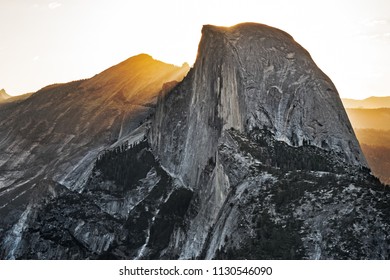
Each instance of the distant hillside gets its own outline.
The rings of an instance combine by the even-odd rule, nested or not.
[[[363,129],[355,129],[355,133],[360,143],[362,143],[373,146],[379,146],[386,147],[390,149],[390,131],[388,130]]]
[[[355,133],[359,141],[364,154],[374,175],[378,177],[383,183],[390,185],[390,130],[361,129],[355,129]]]
[[[18,105],[15,105],[25,100],[30,97],[33,93],[27,93],[25,94],[14,96],[9,96],[9,98],[4,99],[0,100],[0,110],[4,110],[6,108],[16,106]]]
[[[345,108],[359,108],[365,109],[386,108],[390,108],[390,96],[382,97],[377,97],[373,96],[362,100],[348,99],[342,99],[343,104]]]
[[[359,129],[371,129],[390,130],[390,108],[382,108],[380,109],[346,109],[349,118],[351,122],[353,127]]]
[[[373,146],[362,144],[361,147],[364,153],[372,171],[376,177],[377,177],[384,183],[390,185],[390,148],[386,147],[377,146]]]
[[[1,88],[0,93],[0,102],[1,102],[9,98],[10,98],[10,97],[3,88],[2,90]]]
[[[366,109],[348,108],[350,109],[346,109],[348,115],[367,161],[374,175],[380,179],[384,183],[390,185],[390,108]]]

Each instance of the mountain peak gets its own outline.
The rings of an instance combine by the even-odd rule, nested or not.
[[[203,35],[220,33],[226,36],[234,41],[239,37],[251,39],[255,36],[272,36],[285,37],[285,39],[290,40],[294,38],[291,35],[284,31],[277,28],[273,27],[263,24],[251,22],[244,23],[240,23],[229,27],[222,26],[208,25],[204,25],[202,29],[202,33]]]
[[[307,51],[285,32],[262,24],[244,23],[229,27],[222,27],[207,25],[203,27],[203,34],[199,46],[197,58],[192,71],[175,90],[176,94],[168,94],[157,109],[158,124],[152,128],[151,141],[163,164],[174,174],[180,174],[189,186],[197,186],[199,173],[207,164],[208,159],[216,157],[217,144],[221,141],[226,131],[233,129],[245,135],[250,135],[255,131],[264,129],[270,132],[277,141],[282,141],[291,146],[296,147],[311,145],[339,155],[340,159],[352,165],[367,166],[367,164],[334,84],[317,66]],[[175,134],[164,135],[163,131],[171,131]]]
[[[0,101],[6,100],[7,99],[11,97],[12,96],[8,95],[4,89],[1,89],[0,92]]]
[[[150,55],[145,53],[140,53],[140,54],[130,57],[122,62],[123,63],[134,61],[138,61],[145,60],[143,61],[147,60],[154,61],[156,60]]]
[[[190,69],[185,66],[179,67],[174,65],[165,63],[155,59],[149,55],[143,53],[129,58],[115,65],[96,75],[82,85],[87,88],[91,88],[100,87],[100,92],[107,96],[107,93],[118,96],[121,100],[124,100],[132,104],[136,104],[140,105],[151,102],[151,100],[155,100],[162,86],[161,81],[164,83],[172,81],[181,81]],[[124,88],[129,88],[133,89],[132,91],[124,90]]]

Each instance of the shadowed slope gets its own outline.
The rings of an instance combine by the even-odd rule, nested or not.
[[[18,219],[30,202],[30,195],[44,178],[48,181],[54,180],[71,189],[80,189],[92,168],[92,164],[100,151],[118,143],[132,138],[132,132],[149,116],[153,113],[156,97],[164,84],[173,80],[180,81],[188,71],[188,66],[178,67],[158,61],[147,55],[137,55],[89,79],[47,86],[23,100],[18,99],[1,105],[0,116],[0,215],[7,218],[0,221],[0,240],[3,231],[9,229]],[[144,125],[135,132],[139,139],[146,129]]]

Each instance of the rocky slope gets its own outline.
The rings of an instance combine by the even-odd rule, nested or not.
[[[147,55],[142,54],[131,58],[89,79],[63,84],[57,84],[46,87],[28,97],[0,104],[0,213],[2,217],[7,217],[0,222],[0,241],[18,223],[22,222],[27,205],[31,204],[31,193],[36,192],[43,180],[75,191],[83,186],[99,153],[113,145],[118,145],[126,140],[139,138],[146,126],[139,127],[141,123],[153,113],[158,94],[165,83],[182,80],[188,70],[188,66],[178,67],[158,61]]]
[[[50,199],[29,208],[23,213],[21,221],[12,228],[12,238],[21,240],[16,248],[6,238],[5,247],[15,258],[28,259],[269,259],[388,259],[390,252],[389,190],[370,174],[368,169],[346,164],[339,156],[314,146],[291,147],[284,142],[275,140],[274,135],[266,130],[257,130],[245,135],[235,130],[225,130],[217,148],[219,158],[215,161],[210,160],[204,170],[197,188],[190,188],[184,185],[181,179],[166,171],[153,154],[149,144],[145,139],[134,145],[124,145],[104,153],[96,163],[91,176],[82,192],[78,193],[60,187],[57,191],[51,182],[42,182],[41,188],[50,190]]]
[[[389,190],[371,175],[334,85],[318,68],[305,50],[283,31],[260,24],[248,23],[228,28],[212,26],[204,26],[196,63],[180,84],[167,84],[159,96],[154,116],[132,132],[133,136],[117,141],[94,162],[82,185],[62,187],[68,180],[38,180],[35,190],[48,195],[31,204],[19,214],[19,220],[3,234],[1,256],[5,258],[40,259],[213,259],[388,259],[390,255]]]
[[[2,105],[0,113],[0,165],[3,173],[0,183],[0,189],[19,183],[24,180],[42,174],[71,188],[74,183],[73,177],[79,167],[83,169],[92,162],[100,151],[125,137],[132,131],[148,116],[153,112],[158,94],[164,84],[175,80],[180,81],[188,71],[188,66],[178,67],[153,60],[149,55],[141,55],[131,58],[113,67],[90,79],[63,84],[57,84],[49,86],[37,92],[22,102],[15,102]],[[22,172],[30,175],[21,176]]]

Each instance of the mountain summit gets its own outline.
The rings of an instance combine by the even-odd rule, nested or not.
[[[315,64],[308,53],[285,32],[265,25],[246,23],[230,27],[204,26],[196,62],[183,81],[164,83],[155,104],[143,103],[151,117],[130,114],[125,118],[109,118],[111,126],[102,125],[113,110],[108,104],[118,104],[123,108],[134,105],[134,99],[125,90],[106,93],[107,89],[117,89],[118,83],[138,85],[136,78],[120,79],[115,74],[108,80],[99,75],[76,86],[85,90],[84,96],[96,106],[93,122],[88,118],[69,119],[79,127],[78,142],[72,142],[72,152],[78,156],[75,167],[50,180],[42,176],[29,183],[28,177],[2,192],[0,213],[3,217],[0,258],[47,259],[389,259],[390,236],[389,190],[371,175],[333,83]],[[116,137],[106,145],[95,146],[82,139],[106,138],[114,129]],[[162,73],[141,69],[150,82]],[[94,132],[102,126],[107,134],[81,134],[84,130]],[[30,200],[22,206],[23,192],[30,192]],[[20,208],[13,212],[9,201]],[[48,151],[56,151],[50,142]],[[116,69],[127,72],[126,67]],[[136,85],[131,92],[138,92]],[[30,155],[24,154],[26,162]]]
[[[198,169],[203,169],[209,157],[215,157],[218,142],[224,130],[232,128],[242,133],[248,134],[255,130],[266,129],[272,133],[276,139],[296,147],[307,144],[340,154],[345,161],[352,164],[367,166],[366,162],[335,87],[331,81],[315,64],[307,51],[294,41],[292,37],[283,31],[265,25],[253,23],[244,23],[229,28],[207,25],[203,27],[197,59],[192,70],[182,83],[169,98],[162,102],[157,110],[156,121],[152,130],[152,142],[163,164],[170,168],[173,173],[181,175],[190,186],[197,185]],[[165,131],[174,131],[174,137],[163,133]],[[179,115],[180,122],[171,122]],[[186,95],[185,102],[181,99]]]
[[[0,93],[0,102],[5,100],[9,98],[10,98],[10,97],[3,88],[2,90],[1,88]]]

